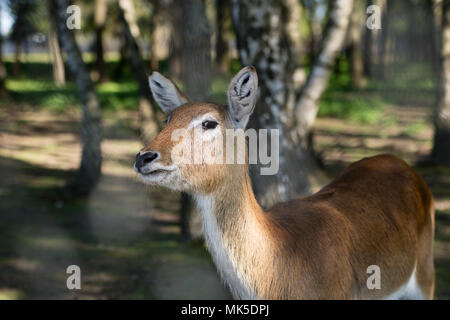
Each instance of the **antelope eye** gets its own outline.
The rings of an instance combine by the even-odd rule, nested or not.
[[[202,128],[205,130],[212,129],[216,128],[218,124],[216,121],[204,121],[202,124]]]

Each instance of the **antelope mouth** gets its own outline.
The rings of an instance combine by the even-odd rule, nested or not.
[[[151,170],[147,172],[142,172],[141,174],[144,176],[155,176],[160,175],[166,173],[166,174],[171,172],[174,170],[163,169],[159,168],[157,169]]]
[[[148,175],[156,175],[161,173],[168,172],[168,170],[160,169],[155,169],[157,170],[153,170],[145,174]]]

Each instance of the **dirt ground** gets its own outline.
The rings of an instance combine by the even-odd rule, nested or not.
[[[0,216],[0,299],[114,299],[222,299],[231,297],[220,282],[208,254],[203,246],[179,242],[178,215],[178,194],[156,189],[150,190],[140,183],[132,169],[135,154],[141,148],[137,133],[137,113],[129,111],[104,114],[105,139],[102,147],[104,155],[103,176],[97,190],[86,200],[61,201],[55,189],[64,184],[78,164],[81,150],[78,132],[80,114],[76,112],[60,114],[33,110],[31,106],[18,112],[11,108],[2,109],[0,120]],[[389,152],[397,154],[416,167],[431,187],[436,198],[437,207],[435,256],[437,271],[437,298],[450,299],[450,168],[432,167],[420,163],[430,151],[432,131],[428,127],[408,130],[418,117],[426,118],[426,109],[397,107],[389,109],[397,115],[398,123],[391,127],[356,125],[347,121],[326,118],[318,119],[316,127],[316,145],[325,165],[327,176],[332,178],[347,164],[368,155]],[[71,291],[66,288],[66,268],[70,265],[79,265],[82,273],[82,290]]]

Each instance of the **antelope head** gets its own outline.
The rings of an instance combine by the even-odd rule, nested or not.
[[[135,168],[146,184],[163,186],[173,190],[206,194],[213,192],[221,185],[234,178],[248,167],[244,164],[231,164],[226,161],[225,138],[227,129],[244,129],[255,106],[257,94],[257,75],[254,67],[245,67],[231,80],[227,93],[227,106],[220,106],[215,104],[202,102],[192,103],[176,86],[173,82],[154,71],[149,78],[149,82],[154,98],[168,118],[167,125],[148,146],[144,147],[136,156]]]

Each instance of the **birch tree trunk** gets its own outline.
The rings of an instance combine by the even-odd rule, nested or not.
[[[94,15],[94,23],[96,38],[95,48],[96,54],[96,60],[95,64],[96,76],[99,82],[106,82],[108,77],[107,76],[106,66],[104,58],[104,50],[103,35],[105,27],[106,21],[107,9],[107,5],[106,0],[95,0]]]
[[[146,72],[145,64],[142,60],[140,47],[138,40],[140,37],[140,32],[136,20],[135,9],[132,0],[119,0],[120,14],[124,24],[126,41],[131,61],[133,72],[139,85],[139,109],[140,119],[141,139],[145,145],[146,144],[150,143],[159,131],[160,127],[156,119],[156,111],[153,107],[151,93],[148,83],[148,76]]]
[[[295,63],[290,54],[291,47],[290,38],[286,30],[285,22],[288,17],[288,8],[284,1],[264,0],[241,0],[232,2],[233,21],[238,39],[238,46],[241,65],[253,65],[258,72],[260,95],[248,127],[256,129],[274,129],[279,131],[279,172],[275,175],[260,175],[260,165],[250,165],[250,171],[254,190],[260,204],[266,208],[279,201],[287,200],[300,194],[305,194],[311,191],[308,176],[307,161],[303,150],[299,146],[299,142],[294,123],[291,121],[294,108],[295,96],[295,88],[292,80]],[[269,142],[268,154],[272,153]],[[272,141],[269,133],[267,142]]]
[[[50,0],[50,12],[57,22],[57,32],[62,46],[67,56],[67,62],[71,71],[74,76],[82,108],[82,152],[81,163],[74,180],[69,186],[70,191],[76,195],[87,195],[97,184],[101,175],[102,156],[101,151],[101,142],[102,138],[100,122],[101,113],[99,101],[88,71],[76,42],[73,30],[68,29],[66,25],[67,14],[66,9],[70,5],[70,1],[66,0]]]
[[[434,114],[434,123],[435,127],[434,144],[431,156],[432,160],[436,163],[450,165],[450,1],[442,1],[442,15],[441,38],[440,45],[441,49],[440,53],[441,59],[440,76],[440,80],[437,103]]]
[[[295,104],[295,119],[297,122],[297,128],[300,140],[304,148],[310,147],[311,141],[311,131],[318,112],[318,102],[328,83],[329,77],[336,58],[343,45],[353,6],[353,0],[337,0],[331,2],[330,15],[329,20],[325,29],[320,51],[305,84],[300,93]]]
[[[49,50],[51,55],[52,61],[53,75],[55,83],[57,87],[62,87],[66,84],[65,78],[65,74],[64,63],[60,46],[58,40],[57,31],[57,21],[55,21],[55,17],[51,15],[50,10],[51,5],[49,0],[47,0],[47,11],[48,9],[50,23],[48,39]]]

